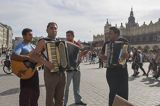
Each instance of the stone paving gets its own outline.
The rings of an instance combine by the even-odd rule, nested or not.
[[[98,64],[91,65],[87,63],[82,63],[81,66],[81,95],[83,99],[83,101],[87,103],[87,106],[107,106],[108,104],[108,99],[109,91],[108,86],[106,80],[106,73],[105,69],[98,69]],[[160,80],[156,80],[151,77],[147,78],[144,76],[142,76],[142,72],[140,71],[141,72],[138,77],[134,78],[135,77],[131,77],[132,72],[130,63],[129,65],[128,63],[129,75],[129,101],[135,105],[136,106],[160,106]],[[2,67],[0,67],[0,106],[18,106],[19,94],[19,79],[14,75],[7,75],[2,71]],[[45,90],[43,78],[43,70],[41,70],[40,72],[39,70],[40,84],[40,91],[39,106],[45,106]],[[69,97],[69,101],[68,106],[74,106],[73,90],[72,83],[70,87]],[[148,65],[147,62],[144,66],[147,71],[147,69]]]

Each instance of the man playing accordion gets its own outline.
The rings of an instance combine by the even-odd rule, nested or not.
[[[109,34],[109,41],[106,42],[103,47],[101,53],[101,59],[105,60],[106,61],[106,65],[107,69],[106,76],[110,91],[109,96],[109,106],[112,106],[114,98],[116,94],[127,100],[128,100],[128,72],[127,65],[126,61],[129,56],[128,49],[128,41],[125,39],[120,37],[120,30],[115,27],[110,27]]]
[[[46,38],[44,38],[40,39],[38,43],[36,49],[35,47],[34,54],[37,55],[42,54],[44,58],[45,62],[44,63],[44,79],[46,90],[46,106],[63,106],[64,86],[65,88],[65,74],[63,69],[58,71],[57,72],[54,63],[56,63],[56,60],[53,60],[53,63],[49,61],[49,57],[47,49],[47,45],[46,47],[48,40],[49,42],[53,42],[57,41],[56,38],[57,33],[57,29],[58,27],[56,23],[52,22],[51,22],[49,23],[48,23],[46,31],[47,31],[48,35]]]

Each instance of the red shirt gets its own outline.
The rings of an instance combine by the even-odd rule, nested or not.
[[[75,41],[73,43],[80,47],[81,49],[81,47],[80,43],[79,43]]]
[[[72,42],[72,41],[67,41],[70,42],[71,42],[80,47],[81,49],[81,44],[75,41]]]

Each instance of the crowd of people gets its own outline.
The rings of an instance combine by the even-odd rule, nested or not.
[[[139,71],[140,69],[143,73],[143,76],[147,76],[147,78],[150,74],[151,75],[155,78],[156,78],[156,79],[160,77],[160,51],[159,49],[151,50],[147,50],[147,52],[142,49],[136,48],[132,48],[130,51],[130,56],[128,60],[128,63],[131,63],[131,68],[133,71],[133,72],[132,76],[134,77],[138,76],[140,72]],[[99,64],[99,67],[97,68],[104,68],[106,63],[103,61],[102,60],[99,56],[100,55],[96,55],[99,54],[93,50],[93,51],[88,52],[88,54],[87,55],[83,57],[82,62],[89,62],[91,64]],[[145,70],[144,65],[145,63],[149,63],[147,70]]]
[[[153,77],[157,79],[160,75],[160,54],[159,56],[160,51],[159,49],[155,50],[149,50],[148,52],[144,52],[144,50],[139,49],[135,49],[135,47],[130,53],[130,59],[132,62],[132,66],[133,72],[134,70],[133,76],[137,76],[139,73],[138,69],[139,70],[140,68],[143,72],[143,75],[148,77],[150,72],[152,71],[153,75]],[[146,70],[144,70],[143,66],[144,62],[149,62],[148,69]]]

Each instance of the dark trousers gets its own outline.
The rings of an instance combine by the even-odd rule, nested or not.
[[[103,68],[103,62],[100,61],[99,64],[99,68]]]
[[[138,63],[139,68],[143,71],[143,74],[147,74],[146,73],[143,67],[143,63]]]
[[[22,88],[21,88],[19,97],[20,101],[19,99],[19,105],[22,106],[38,106],[38,101],[39,95],[40,93],[39,88],[35,87],[37,88],[30,88],[24,87]]]
[[[157,64],[154,62],[150,62],[148,69],[147,76],[152,69],[155,74],[157,70]]]
[[[108,68],[106,74],[107,80],[109,87],[110,91],[109,96],[109,106],[112,106],[114,99],[114,98],[116,94],[127,100],[128,100],[128,73],[127,68],[117,67],[113,67],[115,68]]]

